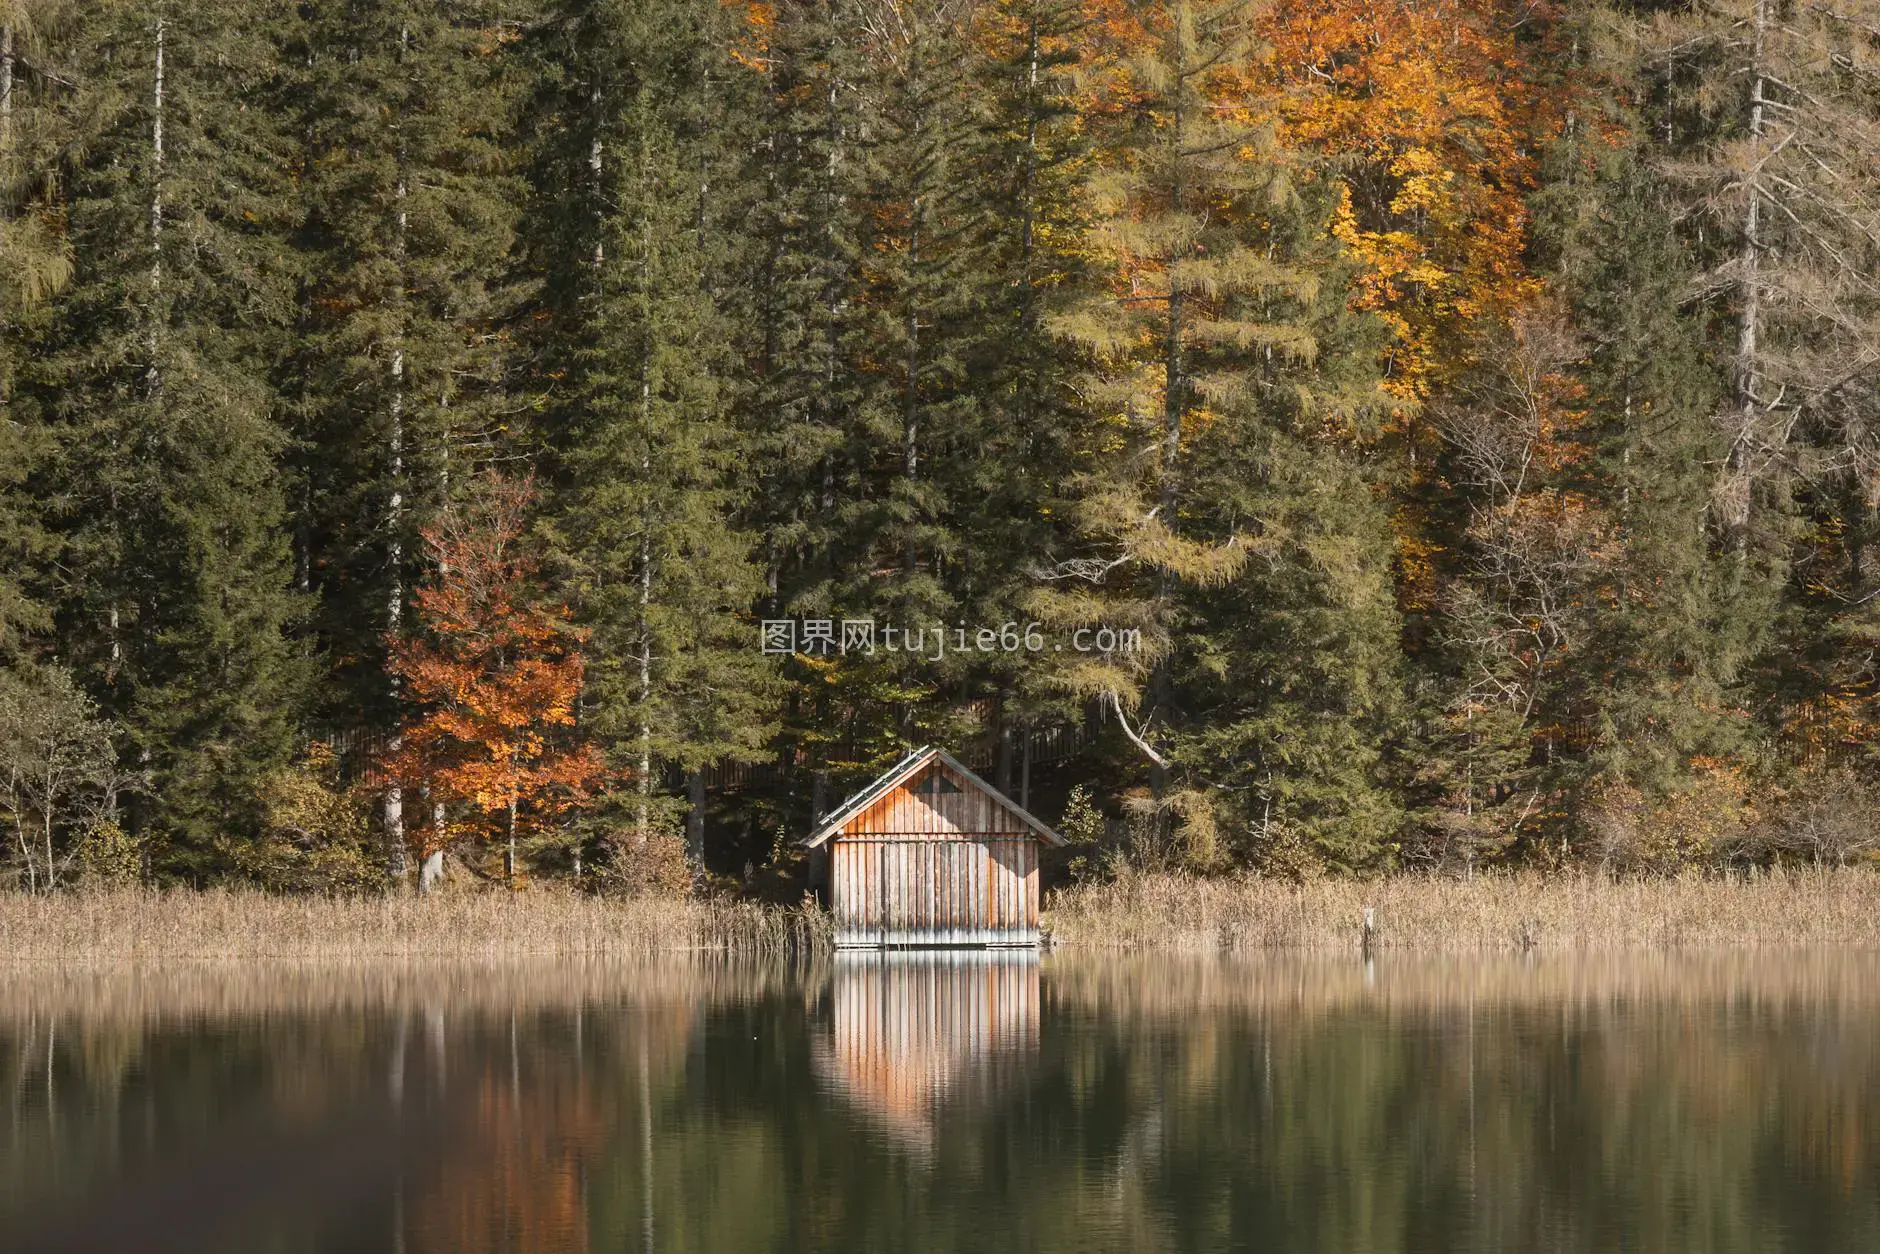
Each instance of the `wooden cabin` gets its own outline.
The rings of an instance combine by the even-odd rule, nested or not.
[[[942,750],[926,747],[911,754],[836,811],[805,842],[825,872],[838,949],[931,946],[1036,946],[1039,941],[1039,855],[1044,846],[1062,846],[1065,840]]]

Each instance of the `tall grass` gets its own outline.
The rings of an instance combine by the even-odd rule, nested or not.
[[[1481,875],[1471,880],[1406,876],[1373,881],[1326,879],[1300,883],[1258,878],[1206,879],[1177,875],[1128,875],[1113,882],[1072,886],[1053,895],[1045,919],[1054,944],[1093,949],[1354,951],[1362,947],[1362,921],[1367,907],[1374,911],[1373,949],[1433,952],[1558,951],[1820,946],[1880,948],[1880,876],[1864,870],[1763,872],[1728,878],[1689,876],[1615,881],[1593,876],[1547,876],[1536,873]]]
[[[218,960],[435,958],[452,960],[575,955],[625,957],[690,951],[764,958],[817,949],[826,943],[827,927],[818,913],[735,902],[649,897],[617,901],[561,892],[481,893],[429,897],[333,898],[212,890],[163,892],[119,891],[43,896],[0,894],[0,962],[114,963],[162,959]]]

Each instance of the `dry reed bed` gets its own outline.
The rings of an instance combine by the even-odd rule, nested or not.
[[[1371,881],[1325,879],[1300,884],[1252,877],[1212,880],[1181,876],[1129,875],[1113,883],[1073,886],[1052,896],[1046,919],[1054,944],[1083,948],[1195,951],[1278,949],[1352,952],[1359,949],[1364,908],[1375,910],[1374,949],[1437,953],[1825,946],[1880,948],[1880,876],[1864,870],[1771,872],[1726,879],[1694,876],[1617,881],[1591,876],[1483,875],[1469,881],[1407,876]]]
[[[1481,876],[1469,882],[1412,876],[1373,881],[1322,880],[1301,884],[1255,878],[1220,879],[1139,875],[1066,889],[1051,896],[1045,918],[1055,945],[1071,948],[1211,952],[1248,950],[1357,951],[1364,908],[1375,910],[1374,950],[1434,953],[1567,952],[1805,946],[1880,949],[1880,874],[1851,870],[1626,881],[1524,874]],[[648,898],[620,901],[549,891],[345,899],[219,891],[119,892],[34,896],[0,893],[0,966],[37,963],[76,967],[196,960],[362,962],[390,959],[463,961],[582,956],[624,959],[685,952],[761,959],[821,951],[829,940],[828,919],[814,912],[724,901]]]
[[[827,934],[818,915],[745,903],[653,898],[614,901],[562,892],[480,893],[431,897],[337,898],[274,896],[255,891],[153,892],[130,891],[39,896],[0,893],[0,963],[104,964],[178,959],[255,961],[273,959],[355,961],[390,958],[473,959],[586,955],[621,957],[692,951],[763,957],[816,948]]]

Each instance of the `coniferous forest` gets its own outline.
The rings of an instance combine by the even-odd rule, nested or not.
[[[1125,864],[1296,875],[1518,866],[1638,871],[1863,858],[1879,838],[1880,602],[1880,0],[373,0],[0,0],[0,795],[7,875],[29,890],[93,881],[354,890],[451,874],[635,889],[728,879],[787,892],[809,824],[914,745],[945,744],[1081,844],[1080,874]]]

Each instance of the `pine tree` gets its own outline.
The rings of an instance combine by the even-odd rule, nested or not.
[[[748,611],[762,592],[753,537],[738,526],[744,478],[753,466],[748,436],[733,421],[729,325],[717,302],[742,243],[720,187],[733,170],[736,108],[747,73],[725,57],[724,12],[709,0],[675,0],[658,4],[568,0],[544,24],[537,54],[550,67],[538,114],[536,245],[548,297],[542,358],[553,381],[548,437],[558,476],[554,538],[583,622],[594,632],[587,723],[630,778],[628,858],[644,850],[671,807],[661,781],[667,767],[688,778],[690,861],[704,866],[702,773],[717,761],[754,759],[768,739],[776,684]]]
[[[47,479],[66,551],[57,606],[62,654],[130,732],[149,791],[135,814],[153,839],[159,869],[192,875],[212,870],[207,848],[216,837],[252,833],[259,821],[258,780],[292,752],[306,671],[290,632],[300,610],[291,591],[278,464],[285,442],[267,370],[283,349],[295,273],[285,238],[294,214],[282,107],[281,19],[271,8],[240,2],[185,6],[153,1],[88,10],[74,40],[80,89],[68,112],[90,125],[82,166],[71,175],[70,235],[77,272],[33,368],[36,401],[56,426],[62,454]]]

